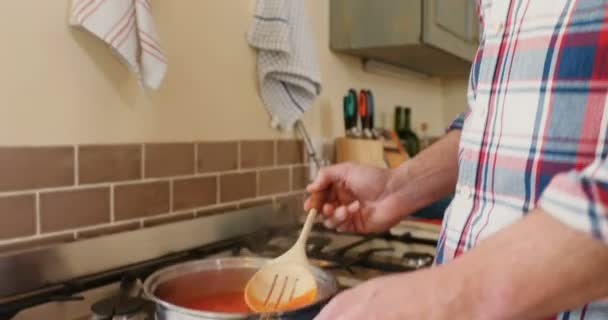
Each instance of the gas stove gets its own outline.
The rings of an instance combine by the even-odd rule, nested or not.
[[[412,271],[431,266],[433,262],[437,239],[415,237],[409,231],[399,235],[388,233],[363,236],[363,235],[339,233],[316,226],[309,238],[307,246],[307,253],[312,263],[332,272],[336,277],[340,285],[344,288],[348,288],[369,279],[390,273]],[[242,243],[228,251],[214,255],[220,257],[231,256],[259,256],[269,258],[275,258],[290,248],[295,243],[300,229],[267,230],[245,237]]]
[[[9,319],[29,320],[34,319],[125,319],[132,320],[145,319],[139,311],[149,305],[141,298],[141,282],[154,271],[170,265],[191,260],[230,257],[257,257],[274,258],[286,251],[297,239],[299,228],[282,208],[271,206],[242,210],[211,217],[138,231],[133,234],[122,234],[67,245],[63,248],[49,248],[39,252],[31,252],[0,257],[0,275],[4,280],[11,267],[27,261],[30,268],[23,269],[12,285],[0,284],[0,320]],[[307,252],[311,262],[331,272],[337,279],[341,288],[346,289],[373,278],[391,273],[412,271],[432,266],[440,227],[421,223],[405,221],[387,233],[371,235],[343,234],[315,226],[308,241]],[[85,252],[97,249],[112,257],[111,263],[104,262]],[[117,245],[124,246],[128,243],[133,246],[132,251],[124,252]],[[68,270],[57,270],[58,257],[63,257],[59,267],[69,266]],[[82,260],[84,255],[96,260],[98,265]],[[275,221],[272,226],[262,221]]]

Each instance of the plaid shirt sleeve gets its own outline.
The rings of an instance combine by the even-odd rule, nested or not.
[[[466,112],[462,112],[454,119],[448,127],[446,131],[458,130],[462,130],[466,116]]]
[[[539,200],[539,206],[559,220],[577,229],[590,233],[597,239],[608,242],[608,160],[604,159],[595,161],[582,170],[575,170],[556,175],[544,191]]]

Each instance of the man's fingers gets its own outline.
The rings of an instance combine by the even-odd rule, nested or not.
[[[348,224],[348,213],[345,206],[340,206],[334,209],[333,213],[325,216],[325,219],[324,224],[326,228],[331,229],[338,229],[342,226],[346,224]]]
[[[313,208],[311,199],[309,198],[307,198],[304,202],[304,210],[307,211],[308,211]]]
[[[332,216],[333,216],[335,209],[333,205],[329,203],[325,203],[323,206],[322,211],[324,215],[329,217]]]
[[[311,193],[305,201],[304,204],[304,210],[308,211],[314,208],[321,211],[324,204],[328,201],[327,198],[328,198],[326,192],[314,192],[316,193]]]
[[[360,214],[361,205],[359,201],[355,201],[346,206],[342,206],[343,210],[336,210],[335,217],[334,221],[338,221],[336,229],[339,232],[357,232],[358,230],[362,230],[362,227],[358,226],[358,221],[354,221]]]
[[[304,207],[305,210],[316,208],[323,212],[324,216],[332,216],[335,209],[326,205],[336,202],[339,206],[344,201],[352,201],[352,196],[349,191],[345,190],[345,177],[347,176],[351,166],[350,164],[339,164],[330,167],[321,169],[316,178],[311,184],[307,186],[307,190],[310,196],[305,202]]]
[[[353,222],[353,221],[349,219],[349,220],[345,222],[341,225],[336,228],[336,231],[341,232],[347,232],[351,233],[355,231],[354,229]]]
[[[323,191],[335,182],[344,181],[348,171],[350,168],[350,164],[340,164],[321,169],[318,174],[316,178],[312,183],[307,186],[307,191],[310,193]]]
[[[340,206],[335,209],[335,210],[333,215],[327,218],[331,221],[331,225],[332,225],[339,231],[349,225],[350,225],[350,215],[347,210],[345,206]]]
[[[359,201],[358,200],[353,202],[347,206],[347,209],[349,213],[354,213],[358,212],[361,208],[361,205]]]
[[[341,206],[335,209],[333,216],[328,217],[327,220],[329,221],[328,224],[334,228],[339,232],[356,232],[357,228],[355,224],[354,218],[356,214],[349,211],[349,207],[354,206],[351,204],[347,206]],[[359,205],[354,205],[355,207]]]
[[[323,224],[324,224],[324,226],[328,229],[334,229],[336,226],[334,222],[330,219],[326,219]]]
[[[304,203],[304,209],[307,211],[313,208],[317,208],[319,210],[323,212],[325,211],[325,205],[330,204],[336,201],[336,191],[334,187],[324,190],[321,192],[317,192],[311,193]],[[332,211],[334,210],[329,210]]]
[[[342,224],[348,218],[348,214],[349,215],[345,206],[339,206],[335,211],[333,216],[333,220],[338,224]]]

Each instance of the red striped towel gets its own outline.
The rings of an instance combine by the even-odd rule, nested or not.
[[[72,0],[70,23],[75,26],[80,26],[108,44],[113,50],[133,72],[137,74],[139,80],[146,87],[152,89],[158,89],[165,75],[167,67],[166,59],[161,48],[151,12],[149,0]]]

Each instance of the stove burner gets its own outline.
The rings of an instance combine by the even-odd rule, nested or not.
[[[98,301],[91,306],[91,310],[93,315],[92,320],[112,320],[117,319],[132,320],[147,319],[143,316],[149,314],[150,308],[153,304],[140,296],[142,295],[141,283],[137,277],[132,274],[126,273],[121,279],[118,293],[110,297]]]
[[[321,253],[325,247],[326,248],[332,242],[331,238],[322,236],[310,236],[308,240],[307,247],[307,252],[311,255],[313,255]]]
[[[412,252],[406,252],[403,256],[404,261],[406,264],[416,268],[431,266],[434,260],[434,256],[426,253]]]
[[[145,309],[146,302],[143,298],[127,297],[123,295],[120,295],[104,299],[92,305],[91,310],[94,313],[93,320],[110,320],[119,317],[130,319],[138,315]]]
[[[432,265],[434,258],[431,254],[415,252],[407,252],[401,258],[396,257],[391,261],[382,256],[376,255],[378,253],[395,251],[393,247],[385,247],[366,249],[353,255],[349,255],[350,252],[355,252],[373,241],[381,240],[406,244],[435,245],[434,240],[417,238],[408,233],[398,236],[387,233],[368,235],[363,236],[358,234],[338,233],[332,230],[328,230],[319,225],[315,225],[313,230],[324,233],[321,235],[313,235],[308,239],[307,252],[309,258],[316,260],[317,264],[325,269],[343,269],[354,275],[353,267],[361,267],[375,269],[387,272],[403,272],[415,270]],[[242,254],[241,249],[247,249],[254,254],[272,258],[277,257],[290,247],[297,239],[299,232],[298,228],[286,229],[273,229],[258,233],[245,238],[241,245],[233,249],[233,255],[237,256]],[[332,236],[352,236],[361,238],[351,243],[331,250],[326,250],[333,242]]]
[[[378,252],[390,252],[394,251],[394,248],[388,247],[386,248],[377,248],[369,249],[363,252],[359,255],[361,259],[366,260],[370,259],[371,256]]]
[[[343,257],[349,251],[364,244],[373,240],[374,239],[370,237],[366,237],[353,243],[345,246],[334,251],[334,254],[339,257]]]

